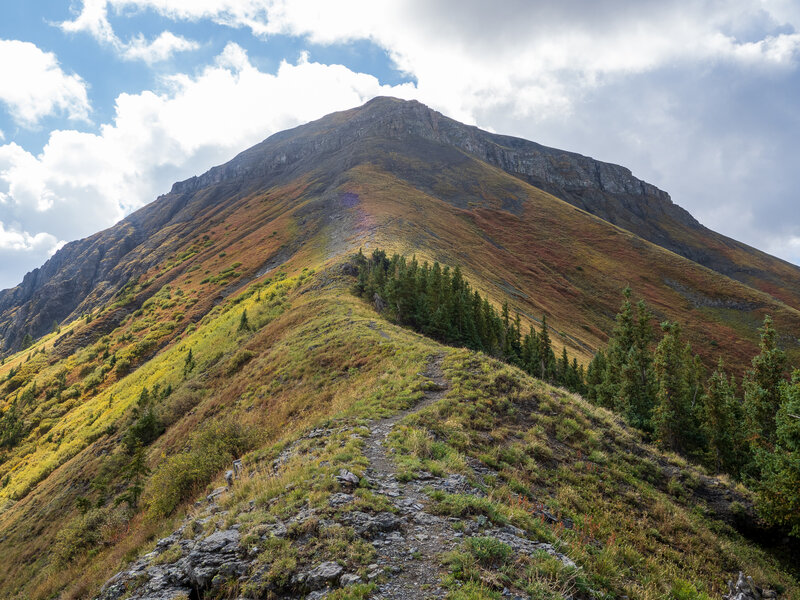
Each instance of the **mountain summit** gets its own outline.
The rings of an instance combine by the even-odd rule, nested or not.
[[[448,118],[418,102],[381,97],[356,107],[277,134],[202,175],[175,184],[171,191],[104,232],[67,245],[44,265],[28,274],[19,286],[0,292],[0,353],[14,351],[26,335],[42,336],[57,322],[73,319],[108,302],[127,284],[184,247],[187,240],[236,215],[247,220],[246,231],[236,228],[241,239],[252,240],[274,220],[295,225],[295,232],[270,254],[271,245],[255,247],[243,263],[250,264],[249,277],[280,263],[305,245],[319,249],[324,230],[326,257],[348,252],[371,241],[395,239],[415,252],[428,251],[431,257],[465,259],[488,291],[510,291],[521,300],[526,314],[547,312],[563,318],[561,297],[592,297],[582,331],[568,331],[573,344],[595,349],[609,328],[618,289],[629,283],[665,309],[691,307],[698,318],[737,328],[738,313],[765,311],[786,315],[787,328],[800,330],[800,315],[792,307],[800,306],[800,269],[705,228],[656,187],[635,178],[628,169],[516,138],[492,134]],[[541,289],[540,298],[525,298],[524,289]],[[582,210],[569,211],[556,197]],[[703,265],[724,278],[697,268]],[[478,251],[492,256],[476,260]],[[473,248],[465,257],[459,248]],[[670,252],[688,260],[677,261]]]
[[[706,403],[702,384],[720,356],[739,377],[761,349],[759,375],[765,378],[800,359],[800,269],[704,228],[658,188],[634,178],[629,169],[460,124],[418,103],[380,98],[272,136],[228,162],[184,182],[107,230],[69,244],[0,299],[0,598],[123,600],[446,598],[453,600],[663,598],[680,600],[794,598],[800,593],[792,544],[757,509],[755,493],[719,473],[722,454],[665,445],[652,423],[695,426],[696,418],[670,422],[664,410],[643,424],[609,410],[585,384],[607,345],[626,361],[619,370],[652,396],[655,370],[683,369],[659,394],[695,415]],[[783,448],[792,434],[794,412],[782,410],[762,437],[742,438],[750,423],[737,404],[735,380],[715,372],[716,425],[679,431],[676,440],[704,435],[723,444],[722,429],[747,446]],[[796,394],[788,383],[762,389],[753,383],[764,413],[772,409],[772,394]],[[663,346],[653,359],[655,327],[665,321]],[[727,447],[726,464],[740,460],[741,449]],[[652,314],[627,302],[642,297]],[[636,339],[629,352],[619,340]]]

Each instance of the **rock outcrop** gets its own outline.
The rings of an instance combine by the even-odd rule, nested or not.
[[[119,573],[105,584],[98,600],[117,600],[121,598],[156,600],[170,600],[181,597],[187,597],[219,587],[230,579],[244,576],[250,565],[245,549],[241,546],[239,532],[234,529],[217,531],[199,540],[191,538],[186,525],[170,536],[159,540],[155,550],[133,563],[129,569]]]
[[[774,599],[778,597],[777,593],[773,590],[768,590],[758,587],[750,576],[745,576],[744,573],[740,572],[736,581],[728,581],[729,593],[723,596],[723,600],[763,600]]]

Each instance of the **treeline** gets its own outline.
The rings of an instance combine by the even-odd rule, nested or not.
[[[769,315],[764,319],[759,352],[739,384],[720,359],[710,375],[683,335],[679,323],[661,322],[659,338],[653,325],[654,317],[643,300],[633,304],[629,287],[623,290],[623,301],[607,348],[598,352],[585,370],[564,351],[558,360],[553,351],[545,317],[539,330],[522,335],[519,313],[512,318],[506,301],[499,312],[464,279],[460,269],[433,265],[375,250],[368,258],[360,251],[351,262],[357,269],[353,292],[373,303],[389,319],[412,328],[442,342],[476,349],[518,366],[534,376],[582,394],[592,402],[621,414],[628,424],[644,432],[646,439],[704,465],[714,472],[731,474],[759,492],[759,510],[766,519],[800,536],[800,370],[794,370],[790,380],[786,354],[777,346],[777,335]]]
[[[553,350],[546,318],[542,318],[539,332],[532,327],[523,336],[519,312],[511,318],[508,303],[504,302],[499,312],[465,280],[458,266],[453,269],[435,262],[431,266],[427,262],[420,264],[414,257],[410,260],[396,254],[390,258],[381,250],[375,250],[368,258],[360,251],[351,262],[357,270],[353,293],[375,304],[376,308],[390,319],[442,342],[481,351],[517,366],[534,376],[579,393],[585,392],[583,366],[573,357],[570,361],[565,348],[558,359]]]
[[[795,369],[790,381],[786,354],[777,346],[777,335],[770,316],[766,316],[761,329],[760,351],[738,385],[721,358],[709,376],[699,357],[682,338],[680,325],[673,322],[661,323],[661,339],[656,342],[652,314],[642,300],[633,306],[630,289],[625,289],[623,302],[606,350],[598,352],[587,368],[586,396],[590,401],[620,413],[629,424],[641,430],[661,447],[675,451],[719,473],[723,472],[745,481],[759,492],[761,514],[771,522],[789,527],[795,535],[800,535],[800,370]]]

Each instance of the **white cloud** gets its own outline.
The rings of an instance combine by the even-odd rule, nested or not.
[[[25,251],[35,251],[43,249],[50,254],[54,253],[64,242],[59,243],[52,235],[45,233],[40,233],[33,235],[23,231],[16,231],[12,229],[6,229],[2,221],[0,221],[0,250]]]
[[[59,24],[63,31],[71,33],[82,32],[88,32],[100,41],[112,44],[116,42],[117,38],[107,18],[107,4],[105,0],[83,0],[82,8],[78,16],[72,21],[66,21]]]
[[[800,34],[765,33],[755,40],[740,41],[735,34],[745,24],[759,19],[775,27],[794,15],[782,1],[769,4],[748,0],[736,2],[687,4],[679,1],[642,2],[633,7],[626,3],[611,2],[601,10],[585,2],[570,0],[555,4],[525,0],[506,0],[502,3],[408,0],[388,3],[363,0],[93,0],[88,0],[76,22],[83,22],[99,37],[106,35],[104,27],[96,25],[99,13],[109,10],[152,10],[170,19],[194,21],[208,19],[230,26],[250,28],[255,35],[286,34],[305,37],[320,45],[367,39],[386,49],[399,68],[417,77],[420,98],[462,119],[474,120],[476,112],[492,106],[509,107],[520,117],[546,118],[572,108],[575,98],[610,77],[631,75],[685,62],[730,60],[754,67],[795,65],[800,47]]]
[[[200,47],[198,43],[165,31],[160,34],[155,40],[148,42],[141,34],[133,38],[124,48],[122,52],[123,57],[129,60],[141,60],[149,64],[168,60],[174,53],[195,50]]]
[[[115,120],[102,126],[98,134],[54,130],[40,155],[33,155],[14,143],[0,145],[0,214],[6,222],[24,223],[26,230],[47,232],[54,239],[74,239],[100,230],[169,189],[174,181],[187,178],[222,162],[273,133],[319,117],[331,111],[353,107],[379,94],[410,97],[414,90],[412,85],[382,86],[374,76],[356,73],[342,66],[318,64],[304,57],[294,65],[283,61],[275,74],[261,72],[251,64],[243,48],[230,43],[216,61],[196,76],[178,75],[165,80],[166,90],[161,93],[122,94],[117,98]],[[37,267],[40,256],[30,239],[15,233],[16,250],[31,249],[30,259],[18,257],[15,278],[0,282],[0,288],[14,284],[21,277],[22,269]]]
[[[65,73],[61,68],[54,54],[43,51],[32,43],[13,40],[0,40],[0,101],[7,106],[12,117],[20,124],[27,127],[35,127],[41,118],[56,113],[62,113],[71,119],[87,120],[90,110],[85,82],[78,75]]]
[[[33,266],[39,266],[65,244],[49,234],[45,233],[32,234],[7,226],[0,220],[0,288],[17,284],[21,278],[20,266],[26,264]]]
[[[84,0],[82,10],[74,20],[60,23],[61,30],[70,33],[88,32],[100,42],[111,47],[126,60],[140,60],[149,64],[166,61],[172,57],[175,53],[196,50],[200,45],[196,42],[176,35],[168,31],[163,32],[153,40],[149,42],[141,33],[135,36],[126,43],[117,36],[108,20],[108,10],[107,3],[103,0]]]

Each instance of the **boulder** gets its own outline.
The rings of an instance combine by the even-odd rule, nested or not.
[[[765,590],[755,585],[751,576],[745,576],[744,572],[739,572],[736,582],[728,581],[729,594],[723,595],[724,600],[765,600],[777,598],[777,593],[772,590]]]
[[[344,587],[358,583],[362,581],[360,576],[353,574],[348,573],[344,574],[340,577],[340,583],[342,587]]]
[[[344,570],[342,566],[334,562],[328,561],[320,564],[306,574],[305,578],[305,583],[310,589],[315,590],[322,588],[331,583],[335,583]]]
[[[339,473],[334,478],[341,484],[347,487],[354,487],[358,485],[360,481],[359,477],[353,473],[345,469],[340,469]]]

